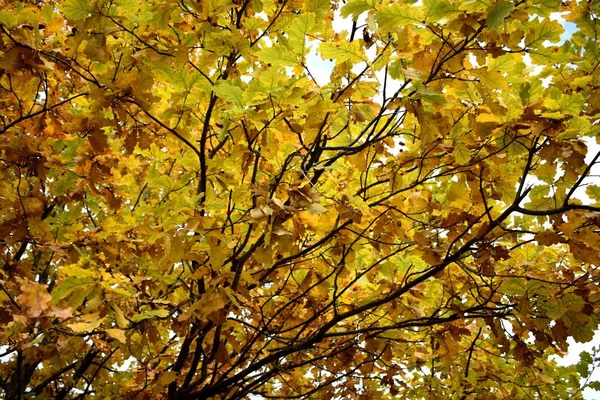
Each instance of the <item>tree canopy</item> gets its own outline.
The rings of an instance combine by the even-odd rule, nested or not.
[[[558,367],[555,360],[568,351],[568,339],[589,342],[597,329],[600,306],[600,188],[591,169],[598,161],[600,90],[599,3],[594,1],[452,0],[122,0],[4,1],[0,13],[0,346],[0,395],[7,399],[167,398],[172,399],[312,398],[365,399],[418,398],[582,398],[581,382],[600,359],[586,352],[577,366]],[[317,68],[332,66],[328,81],[317,79]]]

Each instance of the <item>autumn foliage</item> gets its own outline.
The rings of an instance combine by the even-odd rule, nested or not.
[[[460,399],[581,398],[584,380],[599,359],[586,352],[577,366],[558,367],[555,360],[568,351],[567,339],[589,342],[598,326],[600,303],[600,192],[592,167],[598,162],[600,91],[599,3],[594,1],[410,0],[122,0],[0,1],[0,397],[8,399],[238,399],[247,398],[382,399],[401,398]]]

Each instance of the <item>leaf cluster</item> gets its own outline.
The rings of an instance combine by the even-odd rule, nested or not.
[[[0,16],[0,392],[5,399],[168,398],[172,399],[313,398],[579,398],[598,356],[585,353],[577,366],[559,367],[554,360],[568,351],[568,339],[588,343],[598,328],[600,305],[600,190],[597,180],[600,93],[597,3],[580,1],[356,0],[66,0],[55,2],[4,2]],[[328,80],[317,69],[330,65]]]

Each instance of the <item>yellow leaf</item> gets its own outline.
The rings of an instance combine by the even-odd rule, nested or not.
[[[485,113],[481,113],[477,115],[476,120],[476,121],[481,123],[492,122],[496,122],[501,123],[503,122],[502,118],[501,118],[494,114]]]
[[[106,329],[105,331],[108,335],[122,343],[125,344],[127,340],[124,331],[120,329],[116,329],[112,328],[110,329]]]
[[[70,277],[82,278],[86,277],[97,278],[100,276],[98,271],[94,268],[90,267],[91,268],[82,268],[75,264],[70,264],[68,265],[62,266],[59,270],[62,275]]]
[[[115,320],[119,328],[124,329],[128,327],[129,326],[129,322],[125,317],[122,311],[116,304],[112,304],[111,307],[113,311]]]
[[[93,331],[95,329],[100,326],[103,320],[103,318],[98,318],[89,322],[82,322],[67,324],[68,327],[76,333],[85,333]]]
[[[454,144],[453,154],[457,163],[462,164],[464,164],[470,161],[470,150],[460,141],[456,141]]]

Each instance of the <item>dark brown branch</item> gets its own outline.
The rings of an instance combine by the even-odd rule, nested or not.
[[[4,134],[9,129],[18,124],[22,122],[52,110],[72,101],[78,97],[85,96],[89,94],[88,92],[84,92],[76,95],[64,100],[57,103],[51,106],[42,108],[42,109],[35,112],[24,115],[8,124],[3,127],[0,131],[0,135]]]
[[[80,366],[78,367],[73,376],[72,382],[72,386],[64,386],[56,395],[55,399],[60,400],[64,399],[74,386],[75,387],[86,371],[92,364],[93,360],[100,351],[98,350],[91,350],[84,358],[81,362]]]

